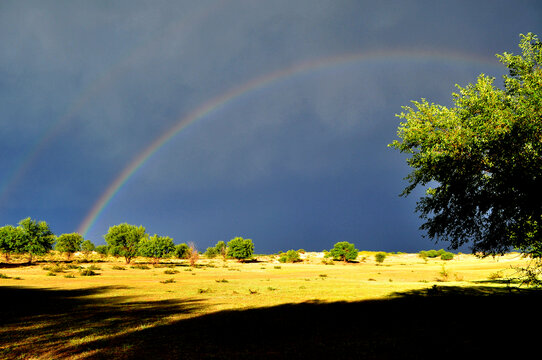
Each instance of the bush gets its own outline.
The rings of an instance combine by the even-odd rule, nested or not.
[[[88,269],[83,269],[80,271],[80,275],[83,276],[92,276],[99,275],[91,269],[87,268]]]
[[[450,252],[445,252],[443,253],[442,253],[440,257],[442,261],[443,260],[452,260],[454,258],[454,254]]]
[[[188,259],[190,256],[191,250],[190,252],[190,248],[186,243],[182,243],[175,246],[175,256],[180,259]]]
[[[375,254],[375,258],[376,262],[380,264],[383,263],[387,255],[385,252],[379,252]]]
[[[346,262],[348,261],[352,261],[356,259],[358,255],[358,249],[356,249],[354,244],[344,241],[343,242],[339,242],[335,244],[333,249],[331,249],[329,253],[330,253],[334,260],[341,260]]]
[[[287,263],[285,262],[292,263],[293,263],[301,261],[298,251],[292,250],[288,250],[287,252],[282,254],[279,259],[280,262],[283,263]]]
[[[205,252],[204,255],[208,258],[215,258],[218,254],[218,249],[217,251],[216,247],[208,247]]]
[[[108,253],[108,246],[106,245],[99,245],[95,247],[95,251],[103,257],[105,257]]]

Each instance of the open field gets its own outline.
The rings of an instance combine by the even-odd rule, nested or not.
[[[148,263],[127,265],[113,259],[91,263],[64,262],[55,268],[51,263],[41,262],[30,265],[0,264],[0,296],[2,300],[0,340],[0,358],[48,359],[53,358],[87,359],[92,358],[315,358],[323,354],[343,358],[406,358],[425,358],[437,351],[441,358],[451,354],[442,351],[448,345],[460,352],[488,352],[487,342],[500,346],[530,326],[522,312],[530,307],[537,308],[541,299],[538,291],[521,288],[505,279],[515,273],[514,267],[525,265],[525,260],[516,253],[482,259],[469,255],[458,255],[452,260],[430,259],[426,262],[414,254],[389,255],[381,266],[374,261],[374,253],[362,252],[357,263],[324,265],[320,253],[307,253],[302,263],[280,264],[273,256],[260,256],[256,262],[244,263],[220,259],[201,259],[194,268],[185,261],[173,260],[154,266]],[[80,270],[94,266],[96,276],[82,276]]]

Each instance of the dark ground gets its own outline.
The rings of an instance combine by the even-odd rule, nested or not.
[[[523,289],[496,289],[487,284],[469,288],[439,287],[421,291],[397,294],[390,299],[353,302],[287,304],[279,306],[239,311],[224,311],[152,327],[139,327],[138,331],[122,333],[144,324],[151,324],[172,313],[188,313],[200,310],[204,307],[197,299],[148,303],[130,302],[118,297],[87,297],[91,295],[109,291],[107,287],[89,290],[41,290],[18,287],[0,287],[1,308],[0,313],[0,359],[39,357],[68,358],[89,351],[88,359],[368,359],[459,359],[463,358],[496,359],[505,358],[518,359],[531,358],[527,354],[539,345],[538,311],[542,302],[542,291]],[[68,343],[69,336],[108,334],[104,339],[80,345]],[[25,347],[12,347],[13,342],[38,334],[40,339]],[[45,325],[37,329],[23,329],[17,332],[8,331],[11,325],[33,324],[37,322]]]

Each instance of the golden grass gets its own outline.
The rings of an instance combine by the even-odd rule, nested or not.
[[[46,294],[58,292],[80,292],[59,299],[76,299],[82,303],[66,310],[54,304],[42,311],[26,313],[24,309],[0,330],[0,357],[44,358],[55,357],[77,358],[92,357],[95,348],[85,346],[132,333],[140,332],[159,325],[221,311],[268,307],[284,304],[300,304],[308,301],[327,302],[345,301],[350,302],[371,299],[385,299],[397,293],[430,289],[434,286],[470,287],[477,282],[495,279],[496,274],[505,277],[513,275],[515,266],[523,266],[526,260],[516,253],[480,259],[472,255],[458,255],[452,260],[430,259],[426,262],[415,254],[388,255],[383,264],[376,264],[372,252],[362,252],[357,263],[336,262],[332,265],[322,265],[322,255],[318,253],[304,254],[302,263],[280,264],[274,256],[260,257],[257,262],[241,263],[219,259],[200,259],[196,267],[190,267],[186,261],[171,261],[155,266],[146,263],[148,269],[134,267],[113,259],[93,264],[81,263],[76,265],[86,269],[95,264],[99,269],[96,276],[82,276],[79,269],[64,269],[52,276],[43,268],[46,262],[27,266],[3,267],[0,271],[6,278],[0,278],[0,287],[10,291],[19,290]],[[134,316],[126,317],[126,311],[132,311]],[[506,284],[490,284],[496,288]]]

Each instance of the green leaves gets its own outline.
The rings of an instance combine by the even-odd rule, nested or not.
[[[355,248],[354,244],[344,241],[343,242],[339,242],[334,245],[333,249],[330,250],[330,254],[333,256],[334,260],[341,260],[346,262],[355,260],[357,258],[359,250]]]
[[[503,54],[497,57],[509,68],[509,75],[504,77],[504,90],[493,86],[495,79],[481,74],[475,83],[463,87],[457,86],[458,93],[453,94],[454,107],[450,108],[428,103],[425,99],[413,103],[413,107],[405,107],[398,117],[404,120],[399,126],[397,135],[400,139],[392,142],[390,146],[410,156],[406,160],[412,171],[406,178],[408,184],[401,195],[408,195],[418,186],[433,185],[418,202],[416,209],[425,221],[421,228],[427,231],[428,237],[450,241],[453,248],[472,241],[474,250],[490,253],[507,251],[511,246],[524,247],[541,241],[540,223],[542,218],[540,189],[542,185],[542,46],[535,34],[521,35],[522,55]]]
[[[140,240],[147,236],[146,229],[142,226],[137,226],[124,223],[109,228],[108,233],[103,237],[111,249],[114,249],[115,254],[125,257],[126,263],[129,263],[138,253],[138,247]]]
[[[227,250],[228,248],[227,255],[230,257],[240,260],[251,258],[254,250],[254,245],[251,239],[244,239],[241,237],[236,237],[229,241],[227,245]]]

